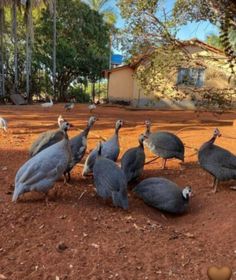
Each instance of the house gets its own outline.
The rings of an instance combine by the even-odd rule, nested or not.
[[[150,63],[150,58],[155,52],[155,48],[148,48],[147,51],[131,60],[132,63],[104,71],[105,76],[108,80],[108,97],[110,102],[113,103],[126,102],[134,106],[143,107],[147,106],[152,107],[175,109],[195,109],[196,102],[196,98],[200,98],[201,94],[207,90],[232,90],[233,85],[228,83],[230,72],[226,57],[223,51],[207,44],[197,39],[192,39],[190,40],[181,42],[181,52],[189,58],[180,64],[172,67],[174,71],[171,72],[168,79],[168,86],[171,87],[172,94],[165,94],[160,98],[159,90],[147,92],[142,87],[139,82],[136,74],[141,65],[145,67]],[[184,94],[185,97],[177,101],[173,98],[173,91],[177,94]]]

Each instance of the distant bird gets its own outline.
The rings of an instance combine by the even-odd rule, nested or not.
[[[214,177],[213,187],[213,191],[216,193],[219,181],[225,181],[233,179],[236,179],[236,156],[227,150],[220,147],[214,144],[216,138],[221,136],[220,130],[219,132],[218,128],[214,129],[213,137],[208,141],[203,144],[200,148],[198,154],[198,159],[201,167],[208,172]],[[231,188],[234,189],[234,187]]]
[[[113,136],[108,140],[102,144],[103,148],[102,149],[102,156],[111,160],[116,161],[119,155],[120,150],[118,133],[119,133],[120,128],[123,126],[123,122],[122,120],[118,120],[116,123],[115,128],[115,132]],[[83,170],[82,175],[85,176],[92,172],[95,161],[97,154],[98,151],[96,147],[88,156],[85,162]]]
[[[87,127],[78,135],[70,139],[70,143],[72,154],[72,158],[66,170],[67,180],[68,182],[70,179],[70,172],[76,164],[77,164],[81,161],[85,154],[87,147],[87,138],[90,130],[96,121],[98,119],[94,116],[91,116],[88,121]]]
[[[94,182],[96,189],[98,195],[104,199],[110,198],[111,196],[114,206],[118,206],[124,209],[128,209],[127,183],[125,175],[123,171],[118,167],[116,163],[109,159],[102,157],[102,146],[101,141],[98,148],[98,153],[93,169],[94,178]]]
[[[88,108],[90,112],[90,113],[94,110],[96,109],[96,105],[93,103],[89,105],[88,104]]]
[[[52,188],[55,181],[59,179],[63,174],[71,158],[71,151],[70,147],[67,133],[67,129],[70,127],[68,123],[64,122],[62,125],[62,130],[64,133],[64,139],[57,143],[47,148],[30,159],[21,166],[16,175],[15,180],[15,187],[13,195],[12,201],[16,201],[20,195],[27,192],[34,191],[45,193],[47,203],[47,197],[48,191]]]
[[[147,137],[143,134],[142,133],[139,137],[139,146],[128,150],[125,152],[121,159],[121,168],[124,172],[126,176],[127,180],[128,183],[139,178],[142,174],[145,162],[145,156],[143,142]]]
[[[190,187],[186,187],[182,190],[173,182],[167,179],[159,177],[152,177],[142,181],[135,187],[133,191],[149,205],[159,209],[159,210],[164,211],[175,214],[182,214],[188,209],[189,199],[192,193]]]
[[[71,127],[73,127],[73,125],[64,120],[61,115],[58,117],[58,121],[59,127],[57,130],[52,130],[41,133],[38,137],[33,143],[30,148],[29,152],[29,156],[32,157],[34,156],[46,148],[60,141],[64,138],[64,132],[62,124],[65,122]]]
[[[50,101],[51,102],[46,102],[41,104],[42,107],[45,108],[49,108],[53,106],[53,102],[51,97],[49,97]]]
[[[64,108],[67,110],[65,111],[70,111],[74,108],[75,104],[76,103],[70,102],[72,103],[66,103],[64,106]]]
[[[156,155],[162,158],[163,158],[163,163],[162,168],[164,169],[165,168],[167,159],[174,158],[180,159],[180,160],[184,161],[184,150],[185,152],[183,141],[182,143],[181,139],[174,134],[169,132],[160,131],[160,132],[151,133],[150,129],[151,127],[151,122],[149,121],[145,121],[146,126],[146,130],[145,134],[148,138],[145,142],[146,146]]]
[[[0,129],[3,129],[6,133],[7,131],[7,127],[8,129],[7,122],[4,118],[0,117]]]

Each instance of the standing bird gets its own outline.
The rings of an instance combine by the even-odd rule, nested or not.
[[[53,102],[51,96],[49,97],[50,101],[51,102],[46,102],[41,104],[42,107],[45,108],[49,108],[53,106]]]
[[[62,130],[64,133],[64,139],[57,143],[47,148],[38,154],[31,158],[21,166],[16,175],[15,180],[15,187],[13,195],[12,201],[16,201],[20,195],[27,192],[34,191],[41,192],[45,193],[47,203],[47,195],[48,191],[52,188],[55,181],[59,179],[63,174],[71,158],[71,151],[67,134],[67,130],[70,126],[66,121],[62,125]]]
[[[59,128],[56,130],[52,130],[41,133],[37,139],[33,142],[29,151],[29,156],[32,157],[36,155],[38,153],[48,147],[60,141],[64,138],[64,129],[62,125],[65,121],[70,127],[74,127],[62,118],[61,114],[58,118],[58,120]]]
[[[67,110],[65,111],[70,111],[74,108],[75,104],[76,103],[72,102],[70,103],[66,103],[64,106],[64,108]]]
[[[174,158],[180,159],[180,160],[184,161],[184,145],[180,138],[175,135],[175,134],[168,132],[161,131],[159,132],[151,133],[150,129],[151,127],[151,122],[149,121],[145,121],[146,126],[146,130],[145,134],[148,138],[145,142],[145,143],[150,150],[155,154],[160,157],[163,158],[163,163],[162,168],[165,169],[167,159]]]
[[[121,168],[124,172],[126,176],[127,180],[128,183],[139,178],[142,174],[145,162],[145,156],[143,142],[147,137],[143,134],[142,133],[139,137],[139,146],[128,150],[125,152],[121,159]]]
[[[118,206],[124,209],[128,209],[127,183],[125,173],[120,169],[115,162],[109,159],[102,156],[102,151],[103,147],[101,141],[98,148],[98,153],[93,169],[94,178],[94,182],[96,189],[98,195],[104,199],[111,197],[113,202],[114,206]]]
[[[149,205],[159,209],[160,210],[175,214],[181,214],[185,212],[188,208],[189,198],[192,195],[191,188],[187,186],[183,190],[178,187],[175,183],[167,179],[163,178],[152,177],[144,180],[137,185],[134,189],[134,192],[141,198]]]
[[[96,105],[93,103],[89,105],[88,104],[88,108],[90,112],[91,113],[95,108],[96,110]]]
[[[90,130],[96,121],[98,119],[94,116],[91,116],[88,121],[87,127],[78,135],[70,139],[70,143],[72,154],[72,158],[70,162],[67,167],[65,177],[67,174],[67,181],[70,181],[70,172],[75,165],[81,161],[85,154],[87,147],[87,138]]]
[[[232,179],[236,179],[236,156],[227,150],[220,147],[214,144],[216,138],[221,136],[220,131],[216,128],[211,139],[203,144],[200,148],[198,154],[198,159],[201,167],[208,172],[214,177],[213,188],[214,194],[217,190],[219,181],[226,181]],[[231,188],[234,189],[234,187]]]
[[[7,122],[4,118],[0,117],[0,129],[3,129],[6,133],[7,131],[7,127],[8,129]]]
[[[119,155],[120,150],[118,133],[119,133],[120,128],[123,126],[123,122],[122,120],[118,120],[116,123],[115,128],[115,132],[113,136],[108,140],[102,144],[103,147],[102,152],[102,156],[109,159],[113,161],[116,161]],[[85,176],[92,172],[96,157],[98,152],[97,148],[95,148],[88,156],[85,162],[83,170],[82,175]]]

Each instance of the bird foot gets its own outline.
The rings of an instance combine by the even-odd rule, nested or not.
[[[65,180],[64,185],[71,187],[73,186],[73,185],[66,181]]]

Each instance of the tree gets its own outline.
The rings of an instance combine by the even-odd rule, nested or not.
[[[225,53],[228,58],[229,65],[231,69],[231,79],[235,74],[234,67],[236,63],[235,41],[236,17],[236,2],[231,0],[211,0],[207,1],[201,0],[177,0],[175,4],[174,11],[174,15],[179,24],[185,24],[190,21],[195,21],[208,20],[212,23],[218,26],[220,30],[220,39],[222,44],[224,48]]]
[[[110,26],[114,26],[117,20],[117,18],[116,14],[113,9],[109,8],[105,8],[105,7],[109,2],[109,0],[85,0],[84,2],[90,6],[91,8],[92,9],[103,15],[104,17],[105,22],[109,24]]]
[[[57,35],[56,88],[56,93],[59,100],[65,100],[68,88],[70,84],[78,79],[83,80],[88,79],[95,82],[99,77],[102,69],[107,66],[109,29],[107,24],[103,20],[102,16],[95,11],[91,10],[88,5],[82,3],[78,0],[73,1],[69,3],[65,0],[62,0],[57,2]],[[38,69],[45,71],[50,79],[52,79],[53,68],[51,63],[52,59],[52,51],[53,41],[51,36],[53,28],[52,19],[50,16],[49,9],[43,9],[41,19],[36,23],[35,34],[34,57],[34,72]]]
[[[4,12],[4,7],[9,4],[9,1],[5,0],[2,0],[0,3],[0,96],[5,96],[5,79],[4,62],[4,39],[3,41],[4,33],[4,27],[5,23],[4,18],[5,17]]]
[[[208,35],[207,35],[206,39],[206,43],[208,43],[208,44],[220,49],[223,49],[223,46],[219,36],[213,33],[212,33]]]

